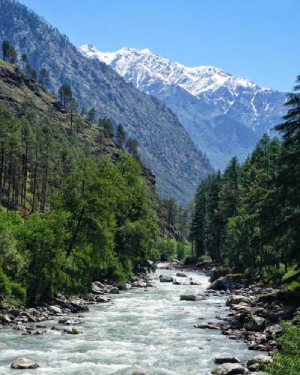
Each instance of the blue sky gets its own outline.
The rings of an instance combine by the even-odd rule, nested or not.
[[[300,0],[83,0],[20,0],[69,37],[74,44],[92,43],[102,51],[113,51],[124,47],[147,48],[160,55],[188,66],[210,65],[222,68],[234,75],[250,79],[262,86],[269,87],[284,91],[290,91],[294,85],[295,77],[300,74],[300,50],[299,46],[300,34],[299,20],[300,12]]]

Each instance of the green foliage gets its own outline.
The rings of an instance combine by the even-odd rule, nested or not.
[[[94,123],[96,119],[96,112],[95,108],[91,108],[88,113],[88,120],[90,123]]]
[[[67,225],[68,214],[64,212],[55,211],[49,213],[43,217],[37,214],[33,214],[29,219],[25,221],[23,226],[20,230],[17,237],[19,241],[20,252],[24,255],[26,262],[25,284],[27,288],[27,298],[30,303],[53,297],[57,292],[61,290],[64,282],[65,275],[62,269],[66,257],[65,244],[69,236]]]
[[[282,348],[280,352],[274,354],[273,356],[274,362],[264,367],[267,374],[274,375],[298,375],[300,372],[300,325],[293,325],[289,323],[285,323],[283,326],[284,329],[282,337],[277,340],[281,347]]]
[[[177,241],[173,239],[160,239],[157,244],[157,246],[159,253],[159,260],[165,261],[169,261],[173,259],[177,259],[183,262],[191,255],[191,246],[185,242],[181,241]]]
[[[61,101],[64,106],[67,107],[71,102],[72,97],[73,99],[73,95],[71,87],[68,84],[64,83],[64,85],[63,83],[59,89],[58,94]]]
[[[192,216],[191,227],[191,239],[195,246],[197,256],[204,254],[210,255],[213,261],[221,262],[240,271],[255,276],[259,276],[263,281],[273,285],[280,284],[291,266],[300,266],[299,246],[300,240],[299,234],[300,220],[300,197],[299,193],[300,179],[300,94],[290,94],[286,105],[292,107],[284,118],[285,122],[275,128],[283,134],[283,143],[276,138],[272,139],[265,134],[256,146],[252,153],[243,164],[239,165],[237,159],[233,158],[228,165],[223,174],[217,173],[210,176],[198,186],[195,198],[195,208]],[[300,76],[297,80],[296,92],[300,90]]]
[[[46,70],[48,69],[42,68],[39,75],[39,82],[41,85],[43,87],[50,84],[50,79],[49,72]]]
[[[117,164],[99,156],[85,157],[83,153],[90,155],[88,151],[79,146],[76,134],[46,114],[41,114],[30,101],[23,104],[23,116],[16,118],[1,104],[0,109],[0,199],[7,209],[0,210],[0,297],[11,303],[33,303],[54,297],[58,293],[74,294],[85,293],[89,291],[92,280],[109,277],[122,284],[132,275],[139,272],[144,272],[153,268],[152,260],[158,259],[156,240],[158,233],[157,220],[151,190],[141,176],[141,165],[128,154],[120,152]]]
[[[10,292],[9,280],[7,276],[5,274],[1,268],[0,269],[0,299],[2,300],[8,297],[9,296],[11,291]]]
[[[117,142],[120,147],[123,147],[124,143],[125,145],[126,139],[126,134],[124,128],[122,124],[119,124],[117,130],[116,136]]]
[[[15,49],[11,43],[9,41],[5,40],[4,40],[2,44],[3,60],[8,62],[12,64],[15,64],[17,60],[17,54]]]

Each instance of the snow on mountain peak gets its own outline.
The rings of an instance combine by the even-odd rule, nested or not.
[[[125,47],[115,52],[102,52],[90,45],[82,45],[77,47],[83,55],[89,58],[95,58],[113,67],[119,74],[142,90],[147,92],[147,85],[160,82],[166,85],[177,85],[196,97],[203,92],[213,92],[225,86],[235,97],[239,91],[244,88],[250,88],[255,91],[263,90],[252,82],[246,79],[235,77],[221,69],[210,66],[187,67],[177,62],[173,63],[169,60],[155,54],[148,49],[138,49]]]

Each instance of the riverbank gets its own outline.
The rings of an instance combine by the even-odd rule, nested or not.
[[[217,317],[220,322],[206,323],[202,323],[196,326],[197,328],[214,329],[220,329],[223,335],[227,336],[231,340],[237,340],[247,343],[249,350],[264,352],[257,355],[251,360],[244,365],[244,371],[248,371],[253,372],[262,370],[264,364],[272,361],[270,353],[282,349],[276,340],[282,335],[282,321],[288,321],[294,324],[299,324],[300,313],[299,300],[295,292],[282,290],[264,286],[259,282],[250,279],[241,274],[230,274],[216,278],[213,265],[208,262],[198,264],[198,268],[211,275],[213,280],[207,292],[207,296],[214,296],[227,295],[226,306],[230,307],[230,312],[226,318]],[[222,365],[211,373],[221,375],[227,375],[233,373],[243,373],[239,361],[234,358],[217,359],[216,363],[225,363],[226,366]],[[235,365],[227,365],[227,362],[238,363]]]

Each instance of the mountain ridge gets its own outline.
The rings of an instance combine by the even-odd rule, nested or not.
[[[231,157],[236,154],[242,160],[251,152],[256,143],[265,132],[272,133],[271,128],[280,121],[285,112],[283,105],[285,94],[269,88],[264,88],[247,79],[240,77],[235,77],[222,69],[208,66],[187,67],[177,62],[173,63],[167,59],[155,54],[148,49],[123,48],[115,52],[100,52],[96,47],[89,45],[83,45],[77,47],[82,54],[91,59],[99,59],[114,68],[126,81],[131,83],[142,91],[155,96],[166,103],[176,114],[198,147],[206,153],[215,167],[223,169]]]

